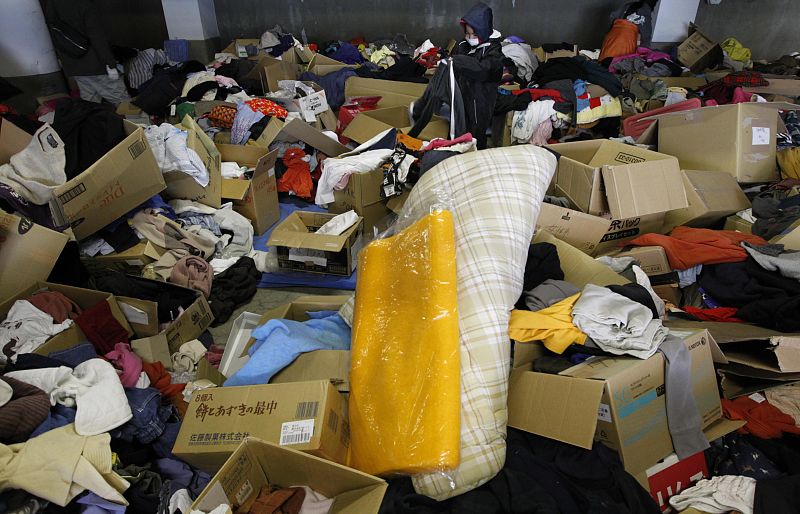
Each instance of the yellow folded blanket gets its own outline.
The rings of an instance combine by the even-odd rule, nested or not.
[[[574,325],[572,319],[572,310],[581,294],[577,294],[561,301],[545,309],[538,311],[512,310],[509,324],[509,335],[511,339],[521,342],[542,341],[546,348],[560,355],[572,343],[584,344],[588,336]]]
[[[372,242],[360,253],[353,324],[351,386],[349,409],[351,436],[350,466],[373,475],[428,472],[455,468],[459,463],[460,441],[460,374],[454,226],[449,210],[428,215],[393,237]]]

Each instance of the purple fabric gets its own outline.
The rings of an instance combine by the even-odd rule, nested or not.
[[[98,357],[94,346],[90,343],[86,342],[75,346],[71,348],[49,353],[48,357],[59,360],[66,363],[70,367],[75,367],[84,362]]]
[[[348,64],[360,64],[366,61],[364,58],[356,47],[350,43],[344,42],[337,51],[333,53],[330,57],[335,60]]]
[[[181,489],[187,489],[192,497],[196,498],[209,482],[211,477],[208,473],[196,469],[181,461],[171,458],[162,458],[155,462],[155,470],[165,479],[170,480],[171,495]]]
[[[266,116],[263,113],[254,111],[250,106],[244,103],[237,104],[237,113],[234,119],[231,130],[231,143],[243,145],[247,142],[251,135],[250,128],[252,125]]]
[[[615,70],[613,67],[615,63],[629,59],[639,57],[649,64],[659,60],[664,59],[672,61],[672,57],[668,54],[643,47],[639,47],[636,53],[615,57],[612,60],[608,70],[614,74]]]
[[[511,42],[519,44],[527,42],[524,39],[518,36],[508,36],[506,39]]]
[[[122,514],[126,512],[126,506],[114,503],[110,501],[106,500],[91,492],[77,499],[76,503],[81,504],[85,506],[81,512],[83,514],[113,514],[117,513]]]

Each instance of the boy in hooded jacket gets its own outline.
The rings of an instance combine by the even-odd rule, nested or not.
[[[493,16],[492,9],[480,1],[459,21],[465,33],[465,39],[455,46],[451,54],[455,76],[462,94],[468,129],[477,140],[478,149],[485,149],[487,142],[486,132],[491,123],[499,84],[502,78],[503,68],[502,38],[500,32],[493,29]]]

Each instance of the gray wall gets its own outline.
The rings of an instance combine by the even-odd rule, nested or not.
[[[280,2],[273,0],[215,0],[222,45],[236,37],[258,37],[265,30],[277,24],[298,36],[303,28],[311,41],[321,42],[333,39],[350,39],[360,34],[369,40],[401,32],[407,34],[411,43],[419,43],[430,36],[436,44],[443,44],[450,38],[459,38],[458,18],[474,4],[474,0],[302,0]],[[608,28],[608,13],[625,0],[486,0],[494,10],[495,24],[505,35],[517,34],[535,43],[570,41],[585,47],[599,47]],[[796,29],[800,14],[800,0],[722,0],[721,5],[711,6],[702,0],[696,21],[709,35],[721,41],[728,36],[735,36],[752,49],[756,58],[775,58],[788,52],[800,50],[800,30]]]

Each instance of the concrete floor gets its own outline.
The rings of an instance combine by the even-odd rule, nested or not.
[[[250,302],[236,310],[227,322],[219,326],[209,328],[216,344],[225,346],[234,320],[243,312],[249,312],[261,315],[266,311],[290,302],[299,297],[308,295],[319,296],[344,295],[352,295],[354,291],[318,288],[283,288],[279,289],[258,289],[255,295]]]

